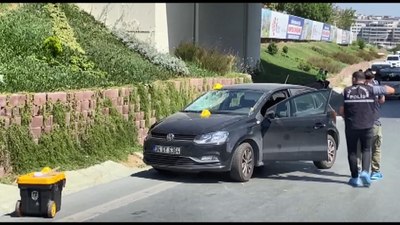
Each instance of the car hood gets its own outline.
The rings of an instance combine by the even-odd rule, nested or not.
[[[220,130],[231,124],[240,120],[249,117],[246,115],[218,114],[211,114],[211,116],[207,118],[201,118],[199,113],[194,113],[178,112],[168,117],[163,120],[158,124],[152,128],[152,132],[156,133],[165,134],[170,133],[188,135],[197,135]]]

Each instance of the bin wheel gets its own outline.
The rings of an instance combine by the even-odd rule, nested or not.
[[[56,203],[54,201],[50,200],[47,205],[47,217],[50,218],[54,218],[56,214],[57,210]]]
[[[19,200],[16,202],[15,211],[16,216],[21,217],[22,215],[21,204],[21,200]]]

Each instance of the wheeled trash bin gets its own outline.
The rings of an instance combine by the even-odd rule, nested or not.
[[[62,190],[65,186],[66,179],[64,172],[56,172],[45,166],[41,172],[34,172],[20,176],[17,181],[20,192],[21,200],[18,200],[16,204],[15,212],[17,216],[41,216],[51,218],[53,218],[56,214],[61,208]]]

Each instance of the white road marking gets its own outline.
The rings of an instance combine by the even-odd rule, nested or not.
[[[145,189],[117,199],[111,201],[94,207],[63,218],[53,221],[56,222],[82,222],[96,217],[100,215],[119,208],[127,205],[134,202],[151,196],[164,191],[173,187],[179,184],[175,182],[164,182]]]

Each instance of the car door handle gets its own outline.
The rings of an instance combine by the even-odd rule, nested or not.
[[[324,127],[327,125],[323,123],[316,123],[313,128],[315,129],[319,129]]]

